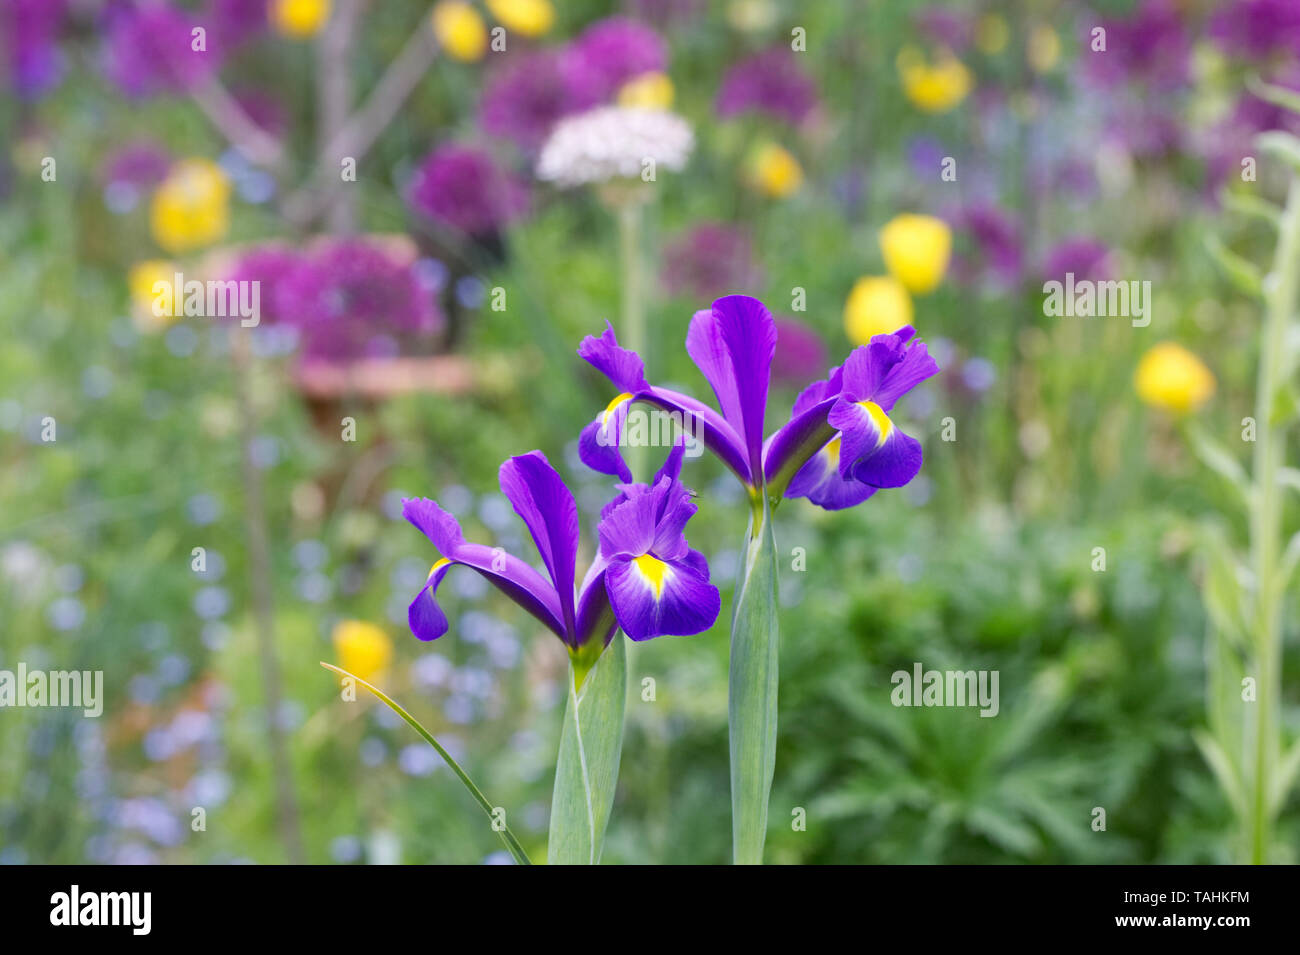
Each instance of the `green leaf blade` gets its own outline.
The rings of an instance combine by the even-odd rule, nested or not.
[[[733,835],[733,861],[737,864],[762,864],[770,791],[774,772],[777,717],[779,624],[777,614],[776,559],[770,509],[765,499],[761,512],[754,510],[744,564],[734,600],[730,653],[729,708],[729,729]]]
[[[627,677],[625,636],[619,631],[578,686],[571,666],[552,802],[548,848],[548,864],[583,865],[598,863],[616,789],[626,707]]]

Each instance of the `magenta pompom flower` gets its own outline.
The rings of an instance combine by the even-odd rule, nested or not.
[[[15,92],[20,99],[33,100],[50,91],[60,81],[63,64],[57,41],[67,12],[67,0],[5,0],[0,6],[0,54],[6,66]]]
[[[165,3],[118,7],[109,16],[103,50],[104,66],[107,76],[128,98],[142,98],[162,94],[187,92],[214,74],[219,66],[219,56],[216,50],[193,50],[193,28],[202,25],[192,16]]]
[[[716,114],[724,118],[748,112],[758,112],[793,125],[802,123],[817,106],[818,99],[814,81],[804,70],[793,52],[782,46],[753,55],[731,67],[724,76],[716,104]]]
[[[524,181],[498,165],[488,152],[472,147],[448,144],[440,147],[426,158],[416,174],[409,195],[409,203],[419,213],[438,223],[474,237],[490,235],[512,222],[527,210],[529,202],[528,187]]]
[[[662,38],[651,28],[630,18],[612,17],[593,23],[577,37],[565,52],[566,61],[574,81],[585,85],[586,91],[600,102],[612,98],[623,84],[634,77],[647,73],[665,71],[668,59],[667,46]]]

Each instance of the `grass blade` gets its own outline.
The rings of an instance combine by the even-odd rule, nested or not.
[[[351,679],[374,695],[405,721],[436,750],[461,781],[495,826],[496,820],[492,805],[457,762],[435,738],[405,709],[382,691],[358,677],[339,667],[322,661],[321,666],[340,675]],[[504,826],[498,833],[512,856],[519,865],[530,865],[531,861],[517,839],[508,827]]]

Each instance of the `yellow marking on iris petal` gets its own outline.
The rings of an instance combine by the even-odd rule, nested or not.
[[[432,565],[428,575],[427,580],[432,578],[440,568],[453,563],[449,558],[441,558]]]
[[[670,577],[671,571],[667,564],[649,554],[645,554],[634,559],[633,564],[646,582],[651,586],[656,600],[661,599],[662,594],[666,580]]]
[[[613,412],[624,403],[632,399],[633,394],[626,392],[615,397],[607,406],[602,415],[602,430],[607,429]]]
[[[837,436],[828,443],[823,450],[827,457],[827,461],[829,469],[833,470],[838,468],[841,449],[841,437]]]
[[[894,429],[894,425],[885,412],[875,403],[871,401],[861,401],[857,403],[863,407],[872,420],[879,433],[877,449],[883,445]]]

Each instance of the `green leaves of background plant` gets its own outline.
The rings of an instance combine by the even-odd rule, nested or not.
[[[766,833],[769,796],[774,770],[777,721],[778,663],[779,631],[775,548],[770,509],[765,498],[760,512],[756,507],[751,519],[745,559],[734,600],[730,652],[729,721],[733,835],[733,861],[737,864],[761,864]]]
[[[622,745],[627,686],[626,648],[624,634],[618,632],[576,689],[573,670],[569,668],[568,691],[552,801],[548,851],[548,864],[594,864],[598,863],[615,791]]]

